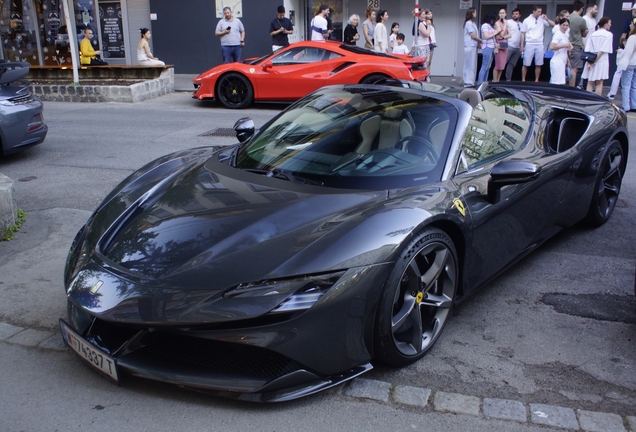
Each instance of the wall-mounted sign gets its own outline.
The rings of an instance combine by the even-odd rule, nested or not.
[[[473,0],[460,0],[460,9],[464,9],[465,10],[470,8],[473,7]]]
[[[99,15],[102,37],[102,58],[125,58],[125,52],[121,5],[120,1],[115,1],[111,2],[99,2]]]

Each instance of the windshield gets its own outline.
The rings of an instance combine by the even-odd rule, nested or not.
[[[352,87],[325,88],[299,101],[270,122],[241,149],[236,158],[236,167],[254,172],[278,177],[281,172],[289,174],[284,178],[302,179],[307,182],[333,187],[360,189],[382,189],[411,186],[439,181],[448,151],[457,117],[457,110],[450,104],[414,91],[384,87]]]

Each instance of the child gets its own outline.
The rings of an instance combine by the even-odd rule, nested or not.
[[[397,35],[399,32],[399,23],[395,22],[392,25],[391,29],[391,33],[389,39],[389,44],[391,51],[397,46],[397,42],[396,41]]]
[[[393,53],[399,54],[403,54],[407,55],[410,51],[406,45],[404,45],[405,37],[404,33],[399,33],[396,38],[396,41],[397,45],[393,48]]]
[[[621,81],[622,73],[623,71],[617,67],[614,75],[612,81],[611,87],[608,94],[608,98],[612,101],[617,93],[619,85]],[[624,40],[619,47],[616,52],[616,62],[618,66],[624,53]]]

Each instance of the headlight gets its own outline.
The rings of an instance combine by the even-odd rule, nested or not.
[[[280,304],[269,313],[278,313],[305,310],[311,307],[340,279],[344,272],[339,272],[323,275],[306,276],[298,278],[282,280],[263,281],[239,285],[224,294],[224,298],[269,297],[275,297],[280,299]]]

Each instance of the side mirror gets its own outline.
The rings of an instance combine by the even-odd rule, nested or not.
[[[273,63],[270,61],[266,62],[262,65],[262,68],[264,71],[270,68],[273,68]]]
[[[541,167],[532,163],[516,160],[510,160],[497,163],[492,169],[490,173],[490,179],[488,182],[488,200],[494,204],[500,201],[500,189],[504,186],[523,183],[531,181],[537,178],[541,172]]]
[[[242,143],[246,141],[254,134],[255,128],[254,123],[252,119],[248,117],[244,117],[236,121],[233,127],[236,133],[237,139]]]

